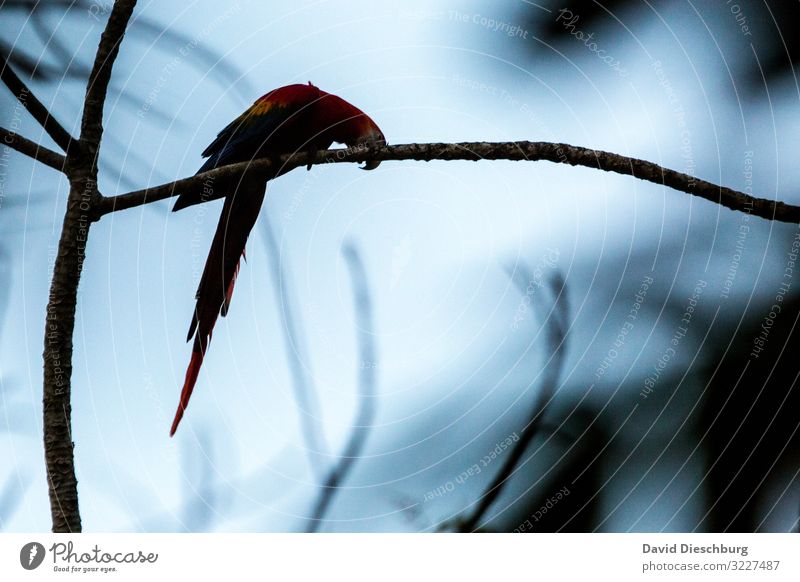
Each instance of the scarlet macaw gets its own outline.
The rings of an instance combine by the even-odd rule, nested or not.
[[[340,97],[325,92],[310,83],[285,86],[274,90],[257,99],[251,107],[222,130],[211,144],[203,151],[202,156],[208,158],[197,173],[234,163],[250,161],[257,158],[328,149],[334,141],[348,146],[384,144],[385,140],[383,133],[369,116]],[[225,316],[228,311],[241,257],[249,234],[255,223],[266,192],[266,179],[245,175],[234,184],[222,183],[212,187],[226,198],[196,295],[196,305],[186,341],[194,339],[193,350],[170,435],[174,435],[190,399],[218,314]],[[210,199],[209,188],[202,194],[178,196],[173,212]],[[367,162],[364,169],[374,169],[380,162]],[[270,175],[274,177],[284,172],[277,170]]]

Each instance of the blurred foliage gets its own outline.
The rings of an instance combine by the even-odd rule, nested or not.
[[[513,22],[518,22],[523,29],[529,30],[544,43],[573,58],[580,58],[586,47],[574,40],[564,23],[578,17],[574,26],[588,34],[594,33],[597,40],[611,49],[650,26],[670,26],[663,20],[666,9],[681,6],[689,15],[693,12],[705,19],[713,34],[719,34],[721,26],[732,27],[745,33],[745,41],[735,49],[745,51],[747,58],[734,63],[732,73],[735,78],[745,80],[750,93],[762,93],[765,83],[783,80],[793,74],[795,65],[800,57],[800,39],[793,29],[800,20],[800,2],[764,2],[757,0],[737,0],[733,2],[702,3],[693,7],[689,2],[678,3],[667,0],[644,2],[640,0],[543,0],[538,2],[517,2],[508,4],[506,18]],[[529,59],[538,59],[550,52],[536,42],[520,43],[509,37],[508,41],[515,51],[524,51]],[[733,50],[722,41],[722,50]],[[753,59],[753,53],[759,58]]]

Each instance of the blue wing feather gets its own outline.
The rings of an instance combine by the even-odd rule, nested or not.
[[[197,173],[205,172],[226,165],[250,160],[269,149],[267,144],[280,133],[291,133],[291,126],[301,111],[314,100],[308,99],[287,104],[276,104],[266,100],[260,100],[253,104],[250,108],[220,131],[216,138],[203,151],[202,156],[208,158],[199,169]],[[205,198],[199,195],[180,195],[172,210],[177,211],[195,204],[224,196],[224,185],[219,185],[219,193],[210,195],[206,194]],[[281,152],[287,144],[282,144]]]
[[[250,110],[225,127],[203,152],[201,156],[209,158],[203,166],[205,171],[212,168],[241,160],[237,159],[255,153],[287,120],[292,114],[291,108],[280,107],[261,114],[253,114]]]

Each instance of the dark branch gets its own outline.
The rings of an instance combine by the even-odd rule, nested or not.
[[[117,55],[136,2],[135,0],[116,0],[101,38],[88,82],[85,99],[81,127],[81,142],[87,146],[94,162],[96,169],[96,156],[103,131],[102,116],[113,65]]]
[[[94,202],[102,198],[96,188],[97,158],[102,131],[102,112],[112,65],[135,2],[128,0],[118,0],[114,6],[105,30],[102,34],[98,51],[87,89],[78,151],[69,152],[71,187],[52,276],[47,311],[44,342],[43,421],[44,442],[53,532],[80,532],[82,528],[75,468],[71,421],[71,383],[74,327],[78,288],[85,256]]]
[[[5,128],[0,127],[0,137],[2,137],[2,143],[11,148],[50,167],[63,172],[66,161],[64,156],[55,152],[17,134]]]
[[[417,160],[422,161],[481,160],[546,161],[593,168],[625,175],[669,187],[713,202],[733,210],[746,212],[766,219],[800,224],[800,207],[773,200],[758,198],[681,173],[664,168],[654,163],[608,152],[550,142],[466,142],[454,143],[409,144],[372,148],[337,149],[320,152],[313,159],[306,153],[284,156],[278,160],[262,159],[230,165],[170,183],[104,199],[98,206],[98,217],[110,212],[131,208],[186,193],[200,193],[206,180],[220,180],[238,177],[246,171],[263,172],[266,177],[277,175],[308,164],[310,159],[314,164],[363,162],[368,160],[383,161]]]
[[[1,55],[0,77],[4,83],[19,101],[30,113],[64,152],[68,152],[75,141],[70,135],[16,74],[12,69],[5,55]]]

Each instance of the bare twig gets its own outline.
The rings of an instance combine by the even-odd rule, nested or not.
[[[460,531],[468,532],[477,530],[489,507],[494,503],[514,473],[525,451],[535,435],[543,428],[545,412],[555,393],[561,373],[565,351],[569,309],[564,289],[565,281],[558,271],[550,283],[551,291],[553,295],[553,308],[549,314],[545,313],[546,343],[550,349],[551,355],[547,363],[547,372],[531,411],[528,423],[523,429],[519,439],[512,447],[503,465],[483,494],[472,515],[458,523]],[[526,269],[520,268],[512,278],[523,294],[527,293],[527,287],[536,280]],[[534,301],[534,307],[539,303]]]
[[[50,167],[63,172],[65,170],[66,158],[62,155],[21,136],[5,128],[0,127],[0,138],[2,138],[2,143],[13,149]]]
[[[106,96],[113,66],[135,5],[137,0],[116,0],[101,38],[89,78],[85,97],[80,136],[81,146],[88,149],[87,154],[91,155],[96,173],[96,157],[103,131],[102,118]]]
[[[189,532],[205,532],[212,531],[216,522],[220,516],[218,509],[219,493],[223,488],[216,482],[218,477],[214,450],[208,430],[202,429],[196,433],[196,446],[181,451],[182,478],[186,481],[182,485],[182,493],[183,499],[180,522],[182,529]]]
[[[212,178],[216,180],[236,178],[246,171],[261,172],[269,178],[308,164],[364,162],[368,160],[383,161],[417,160],[422,161],[482,160],[543,161],[588,167],[635,177],[642,180],[666,186],[719,204],[728,208],[771,220],[794,223],[800,222],[800,207],[773,200],[758,198],[681,173],[664,168],[651,162],[603,151],[557,143],[524,141],[520,142],[498,142],[428,143],[396,145],[377,148],[356,148],[321,151],[314,158],[305,153],[284,156],[278,160],[262,159],[225,166],[208,172],[166,184],[107,198],[98,205],[99,216],[111,212],[135,207],[185,193],[201,192],[204,181]]]
[[[87,91],[79,151],[70,150],[66,155],[69,162],[70,191],[50,287],[44,341],[43,422],[45,457],[47,468],[53,532],[81,532],[81,526],[71,429],[71,384],[73,337],[77,294],[91,221],[92,207],[100,197],[96,184],[97,172],[97,156],[102,130],[102,112],[106,89],[112,66],[135,2],[130,0],[118,0],[112,9],[107,26],[101,38],[94,67]]]
[[[16,74],[12,69],[5,56],[3,54],[0,58],[0,77],[5,84],[19,101],[45,130],[59,147],[65,152],[69,152],[74,141],[70,135]]]
[[[183,47],[192,47],[192,58],[188,63],[203,74],[214,78],[217,83],[228,91],[235,91],[240,99],[253,94],[256,90],[249,78],[233,64],[223,59],[211,49],[203,46],[196,38],[176,30],[165,29],[156,22],[152,21],[145,17],[139,17],[131,27],[131,31],[140,33],[139,35],[148,46],[152,46],[159,42],[166,40],[172,45],[165,48],[166,52],[179,50]]]
[[[321,421],[321,408],[313,380],[303,361],[307,351],[302,331],[302,327],[289,290],[289,274],[283,264],[280,251],[274,235],[269,215],[262,216],[262,226],[263,238],[271,268],[271,279],[275,289],[276,299],[281,317],[286,353],[297,403],[300,427],[305,441],[305,446],[312,473],[320,479],[324,471],[320,457],[326,457],[329,453]]]
[[[360,364],[359,383],[359,410],[354,420],[346,446],[338,462],[332,469],[322,488],[306,530],[309,534],[318,531],[334,497],[355,462],[359,457],[373,424],[376,411],[376,384],[377,352],[373,334],[372,307],[363,262],[355,247],[348,245],[342,250],[349,268],[354,291],[354,303],[356,315]]]
[[[25,63],[24,71],[33,73],[44,79],[65,76],[85,80],[89,74],[88,68],[79,62],[48,27],[45,18],[47,14],[55,12],[61,19],[68,12],[88,13],[92,19],[105,10],[97,1],[67,0],[52,0],[45,2],[38,0],[5,0],[3,8],[18,9],[29,17],[35,32],[57,60],[54,64],[47,65],[23,53],[18,46],[7,46],[0,40],[0,51],[6,54],[12,64]],[[187,64],[216,81],[221,87],[238,92],[240,98],[255,92],[252,82],[234,65],[225,61],[213,50],[200,44],[199,37],[166,28],[142,15],[129,25],[128,33],[136,33],[136,38],[150,47],[161,45],[162,51],[172,54],[191,48],[192,58],[187,60]],[[148,115],[169,117],[152,106],[148,111]],[[130,98],[125,91],[110,89],[122,99]],[[231,12],[238,11],[241,7],[235,5],[227,9]],[[169,119],[174,125],[175,119]]]
[[[48,5],[33,2],[29,7],[30,22],[34,31],[39,39],[50,52],[54,54],[57,61],[46,74],[58,75],[63,78],[74,78],[83,81],[88,78],[90,71],[60,41],[58,37],[58,27],[51,28],[46,25],[45,10],[39,8],[54,7],[53,3]],[[37,68],[42,68],[41,59],[37,59]],[[18,51],[13,51],[12,55]]]

